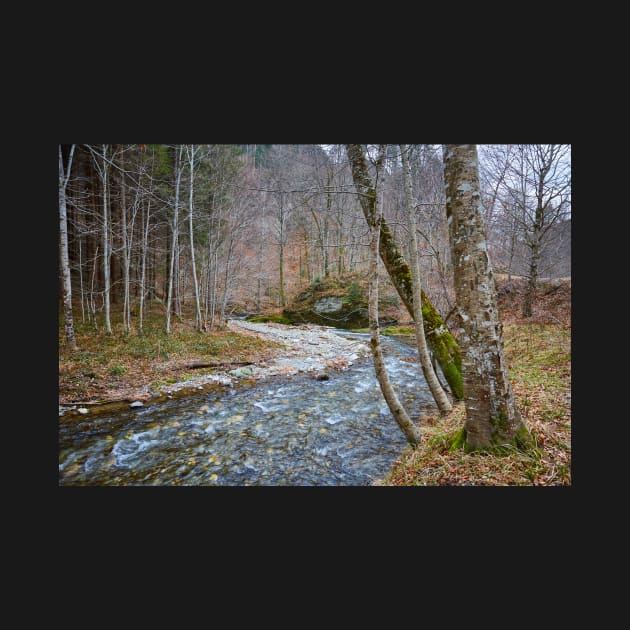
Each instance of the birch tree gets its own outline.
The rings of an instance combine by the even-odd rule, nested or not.
[[[72,293],[68,246],[67,209],[66,191],[71,171],[75,145],[71,144],[67,165],[64,166],[61,144],[58,147],[59,173],[59,198],[60,232],[61,263],[63,279],[63,296],[65,329],[66,339],[72,351],[77,351],[77,346],[74,329],[72,306]]]
[[[194,284],[194,288],[196,312],[196,327],[198,331],[202,330],[203,325],[201,312],[199,286],[196,267],[193,225],[193,203],[194,181],[194,167],[196,151],[195,145],[188,145],[186,149],[189,165],[190,182],[189,183],[189,232],[190,244],[191,262]]]
[[[454,271],[457,315],[460,325],[462,355],[462,371],[466,408],[465,449],[472,450],[507,444],[526,445],[531,439],[518,411],[508,375],[508,368],[503,351],[502,326],[498,314],[496,288],[487,246],[479,186],[477,149],[475,145],[444,145],[443,152],[447,218]]]
[[[109,160],[107,156],[108,144],[102,144],[102,167],[100,171],[102,182],[103,203],[102,210],[103,275],[104,279],[104,297],[105,319],[106,333],[112,334],[110,315],[110,297],[111,293],[110,286],[110,246],[109,223],[109,207],[108,186]]]
[[[400,144],[403,172],[403,184],[405,191],[405,198],[408,220],[410,263],[412,277],[413,303],[413,312],[415,327],[415,333],[421,367],[424,376],[440,412],[444,413],[451,410],[452,406],[438,379],[432,364],[425,336],[421,303],[421,293],[422,289],[420,267],[419,252],[416,231],[416,216],[413,195],[411,172],[407,145]]]
[[[369,290],[368,307],[369,324],[371,336],[371,346],[376,376],[384,397],[393,416],[411,445],[416,446],[421,442],[421,432],[413,423],[393,388],[386,370],[380,339],[378,304],[378,268],[380,231],[383,206],[383,189],[381,176],[385,159],[385,145],[380,145],[378,157],[376,161],[376,180],[374,188],[374,203],[377,220],[370,226]]]
[[[178,251],[177,247],[179,231],[179,200],[182,169],[183,146],[181,144],[176,151],[175,178],[175,194],[172,225],[172,233],[170,257],[168,277],[168,283],[166,313],[166,335],[170,334],[171,314],[173,295],[173,290],[175,266],[175,261]]]

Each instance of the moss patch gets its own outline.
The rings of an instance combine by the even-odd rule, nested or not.
[[[247,318],[247,321],[255,323],[276,323],[280,324],[289,325],[292,323],[289,319],[282,315],[276,314],[269,314],[271,315],[256,316]]]

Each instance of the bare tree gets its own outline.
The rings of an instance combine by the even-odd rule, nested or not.
[[[495,282],[489,257],[481,204],[476,145],[445,145],[443,153],[446,196],[446,209],[454,271],[457,308],[461,336],[460,341],[463,352],[462,367],[466,408],[465,441],[466,448],[471,450],[506,444],[522,445],[528,442],[529,434],[521,419],[508,376],[508,368],[503,352],[502,326],[498,314]]]
[[[109,189],[108,185],[109,179],[109,160],[107,156],[108,144],[102,144],[102,167],[100,171],[102,182],[103,212],[102,216],[103,260],[104,296],[105,317],[106,333],[112,334],[110,315],[110,254],[111,256],[110,241],[109,212]]]
[[[196,329],[201,332],[203,323],[202,321],[199,288],[195,258],[195,251],[193,225],[193,203],[194,181],[194,168],[197,149],[196,145],[187,145],[186,149],[189,165],[189,173],[190,177],[189,186],[189,228],[190,246],[191,262],[194,285],[196,313]]]
[[[370,227],[369,289],[368,313],[371,336],[371,346],[376,376],[384,397],[393,416],[409,442],[414,446],[418,445],[421,440],[420,430],[414,425],[392,386],[385,365],[380,339],[378,304],[378,295],[379,287],[378,279],[379,235],[383,206],[383,189],[381,176],[385,160],[385,151],[386,145],[379,145],[379,152],[376,162],[376,173],[374,189],[375,197],[374,201],[377,220]]]
[[[400,144],[403,170],[403,179],[408,217],[409,244],[411,275],[412,273],[413,306],[415,326],[415,333],[421,367],[425,378],[440,412],[444,413],[451,410],[452,406],[438,379],[433,367],[429,353],[424,332],[423,318],[421,304],[421,293],[422,289],[420,269],[419,252],[416,231],[416,216],[413,194],[411,172],[408,154],[408,149],[406,145]]]
[[[66,339],[72,351],[77,351],[77,346],[74,329],[72,306],[72,293],[68,246],[67,208],[66,195],[67,186],[71,171],[75,145],[71,144],[67,163],[64,167],[64,163],[61,144],[58,148],[59,172],[59,198],[60,232],[61,263],[63,279],[63,292],[64,316]]]
[[[175,266],[175,260],[178,255],[177,245],[179,234],[179,200],[182,171],[182,164],[183,146],[181,145],[176,150],[175,175],[175,197],[173,211],[172,230],[172,234],[168,280],[168,289],[166,311],[166,335],[170,334],[171,316],[171,312],[173,297],[173,290]]]
[[[532,316],[532,309],[538,278],[559,263],[557,255],[549,255],[556,241],[561,240],[566,232],[563,225],[570,216],[570,196],[571,188],[570,165],[570,145],[532,144],[528,145],[492,145],[484,147],[483,155],[486,190],[483,196],[487,220],[493,249],[501,258],[509,280],[513,273],[525,276],[528,281],[523,302],[522,315],[528,317]]]
[[[571,182],[568,163],[569,145],[550,145],[528,145],[525,156],[533,175],[535,207],[532,212],[527,206],[529,224],[526,233],[526,243],[530,253],[529,262],[528,284],[523,303],[523,317],[531,317],[533,302],[539,274],[539,266],[544,237],[567,209]]]

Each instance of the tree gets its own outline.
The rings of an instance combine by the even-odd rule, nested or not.
[[[66,191],[71,171],[75,146],[73,143],[70,148],[67,164],[65,167],[62,153],[62,145],[58,146],[59,174],[59,199],[61,263],[63,279],[63,295],[65,330],[67,343],[73,351],[77,351],[77,346],[74,329],[72,306],[72,293],[68,246],[67,212]]]
[[[102,230],[103,246],[103,266],[105,319],[106,329],[107,334],[112,334],[110,315],[110,257],[111,253],[110,244],[109,207],[108,185],[109,177],[109,160],[107,156],[108,144],[102,144],[102,168],[100,172],[102,180],[103,204],[103,226]]]
[[[173,211],[172,234],[168,278],[168,287],[166,311],[166,335],[170,334],[171,310],[172,306],[175,265],[175,260],[178,255],[178,249],[177,247],[179,235],[179,202],[181,178],[183,168],[182,164],[183,146],[181,145],[176,149],[175,178],[175,197]]]
[[[522,315],[531,318],[534,297],[537,284],[543,239],[550,229],[567,210],[570,186],[570,174],[567,159],[569,151],[569,145],[548,145],[528,145],[525,155],[525,159],[533,174],[533,181],[535,205],[533,212],[528,207],[529,228],[526,232],[526,243],[530,253],[529,260],[528,284],[524,298]]]
[[[454,272],[457,314],[460,326],[460,343],[463,351],[462,366],[466,411],[466,421],[464,429],[465,446],[469,451],[497,445],[516,444],[522,446],[529,442],[529,434],[521,419],[508,376],[507,367],[503,352],[502,326],[498,314],[495,282],[489,257],[481,205],[476,145],[445,145],[443,151],[446,198],[446,210]]]
[[[196,312],[196,329],[201,332],[203,326],[201,312],[199,288],[195,258],[194,236],[193,227],[193,203],[194,181],[194,166],[197,149],[196,145],[187,145],[186,149],[189,165],[189,173],[190,177],[189,186],[189,230],[190,246],[191,262],[194,284],[194,289]]]
[[[346,152],[351,165],[352,175],[362,210],[368,225],[372,227],[378,222],[380,223],[379,238],[379,253],[392,282],[411,317],[413,318],[413,291],[411,271],[407,262],[402,254],[386,221],[376,214],[374,185],[369,174],[362,145],[358,144],[346,144]],[[461,354],[457,343],[445,325],[440,315],[423,291],[421,291],[423,321],[425,336],[440,366],[454,397],[460,400],[464,397],[461,370]]]
[[[407,146],[400,144],[403,172],[403,180],[408,219],[410,262],[412,276],[413,304],[413,313],[415,324],[415,333],[422,371],[440,411],[444,414],[453,408],[438,379],[431,362],[424,332],[423,318],[421,304],[421,293],[422,289],[418,246],[416,230],[415,207],[413,201],[413,192],[410,165]]]
[[[377,219],[370,227],[369,289],[368,313],[371,336],[371,346],[376,376],[385,399],[392,414],[411,445],[415,446],[419,444],[421,439],[420,430],[414,425],[392,386],[387,373],[380,341],[378,302],[378,274],[379,240],[383,203],[382,180],[381,176],[385,160],[385,151],[386,145],[380,145],[378,157],[376,161],[376,176],[373,190],[374,194],[373,203]]]
[[[538,277],[554,268],[566,269],[566,260],[569,256],[565,241],[567,230],[562,228],[570,217],[570,145],[531,144],[527,145],[492,145],[484,148],[482,153],[487,192],[484,196],[486,211],[486,226],[492,229],[492,244],[499,250],[509,277],[514,273],[525,276],[528,281],[521,310],[524,317],[531,317]]]

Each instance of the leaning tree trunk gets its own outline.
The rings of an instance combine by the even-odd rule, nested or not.
[[[412,446],[417,446],[421,440],[420,430],[412,422],[404,407],[399,400],[391,384],[386,369],[380,339],[378,304],[378,288],[379,224],[378,220],[370,228],[369,288],[368,313],[371,336],[371,346],[376,376],[385,399],[391,412],[399,426]],[[382,144],[377,167],[377,184],[374,190],[379,186],[378,179],[384,160],[384,147]],[[379,189],[380,202],[376,203],[377,212],[381,215],[382,203],[382,193]]]
[[[423,322],[426,339],[443,372],[453,395],[457,399],[462,400],[464,396],[462,376],[461,354],[457,343],[445,325],[440,315],[422,290],[421,294]],[[384,218],[380,216],[379,253],[392,282],[411,317],[414,318],[413,303],[413,292],[411,270],[398,246],[390,229]],[[353,178],[363,213],[369,226],[373,227],[377,221],[375,206],[374,186],[369,175],[363,150],[360,144],[348,144],[346,148],[352,171]]]
[[[70,174],[75,146],[73,143],[70,150],[67,166],[64,173],[64,168],[61,144],[58,149],[59,157],[59,196],[60,230],[61,261],[63,280],[63,289],[64,319],[66,339],[72,351],[77,351],[77,346],[73,322],[72,299],[71,278],[69,262],[68,243],[66,190]]]
[[[465,446],[467,451],[507,444],[523,445],[529,442],[529,435],[517,410],[503,352],[502,327],[498,314],[496,288],[487,246],[480,194],[476,145],[444,145],[444,177],[446,189],[446,209],[454,271],[457,313],[461,329],[461,346],[463,350],[462,371],[466,404]]]
[[[444,413],[451,410],[452,406],[436,375],[430,358],[424,331],[421,304],[421,280],[419,254],[416,230],[415,208],[413,202],[413,192],[410,165],[406,146],[400,144],[403,172],[403,178],[408,219],[410,260],[412,273],[413,297],[413,305],[417,346],[423,374],[440,412]]]

